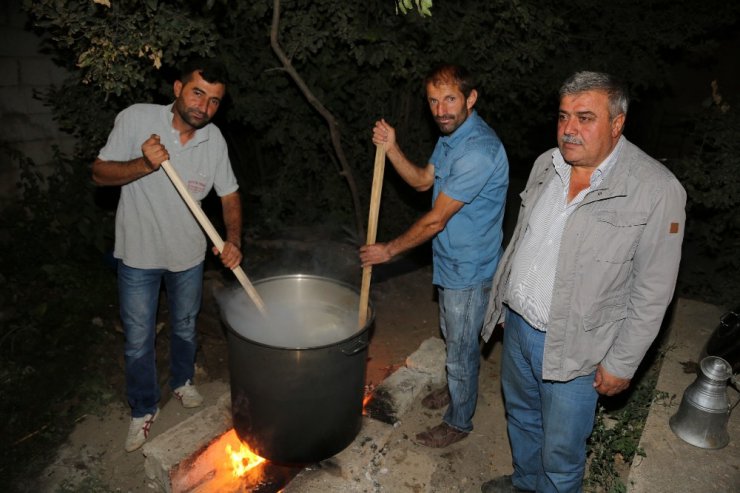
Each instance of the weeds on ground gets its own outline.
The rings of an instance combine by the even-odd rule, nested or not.
[[[603,493],[627,493],[627,487],[624,482],[625,475],[636,456],[645,457],[645,451],[639,447],[641,435],[652,403],[657,399],[665,399],[665,393],[655,391],[660,366],[665,352],[659,349],[659,355],[650,361],[650,366],[640,378],[633,381],[634,388],[621,406],[611,410],[600,404],[597,409],[595,425],[589,440],[587,450],[588,468],[584,484],[585,491]]]

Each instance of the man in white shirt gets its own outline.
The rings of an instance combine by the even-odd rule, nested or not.
[[[504,491],[581,492],[586,456],[586,441],[592,431],[598,395],[615,395],[627,388],[634,373],[659,330],[677,278],[685,218],[686,193],[676,178],[661,164],[652,159],[622,136],[628,105],[626,91],[610,75],[596,72],[577,72],[561,87],[558,127],[558,147],[543,153],[535,162],[524,192],[517,225],[494,278],[483,337],[488,340],[495,326],[505,318],[501,376],[514,469],[512,476],[500,476],[481,485],[484,493]]]

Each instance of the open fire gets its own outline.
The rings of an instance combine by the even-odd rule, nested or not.
[[[225,448],[226,452],[231,459],[232,473],[233,477],[241,477],[254,468],[265,462],[265,459],[252,452],[246,444],[240,442],[238,450],[234,450],[231,443],[228,443]]]
[[[216,439],[203,449],[196,451],[194,455],[174,467],[170,476],[170,492],[175,493],[183,492],[194,493],[208,493],[216,491],[220,493],[242,493],[246,491],[254,493],[275,493],[281,491],[285,486],[302,468],[301,466],[290,466],[275,464],[255,454],[246,443],[241,442],[235,431],[231,429]]]

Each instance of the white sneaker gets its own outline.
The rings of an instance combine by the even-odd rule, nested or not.
[[[190,380],[187,380],[184,385],[174,390],[174,395],[182,404],[184,408],[192,408],[200,406],[203,402],[203,398],[197,390],[195,386],[191,384]]]
[[[157,409],[154,414],[146,414],[145,416],[137,418],[131,418],[128,434],[125,445],[125,449],[128,453],[136,450],[144,444],[148,437],[152,423],[155,421],[159,413],[159,409]]]

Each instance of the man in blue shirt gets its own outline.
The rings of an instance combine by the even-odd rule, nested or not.
[[[377,121],[373,131],[373,143],[386,146],[387,156],[400,176],[417,191],[425,191],[433,186],[433,207],[401,235],[386,243],[361,246],[360,255],[364,267],[387,262],[397,255],[432,239],[434,272],[433,283],[438,287],[441,330],[447,345],[446,367],[448,386],[430,394],[421,402],[427,407],[437,409],[449,404],[441,424],[417,435],[417,442],[430,447],[445,447],[466,437],[473,428],[472,420],[477,400],[480,359],[479,340],[492,279],[502,252],[502,224],[508,179],[508,161],[503,145],[493,130],[481,119],[473,108],[478,96],[471,74],[460,66],[448,64],[436,68],[425,79],[426,95],[431,112],[442,134],[437,143],[428,164],[419,167],[404,155],[396,141],[395,130],[384,120]]]

